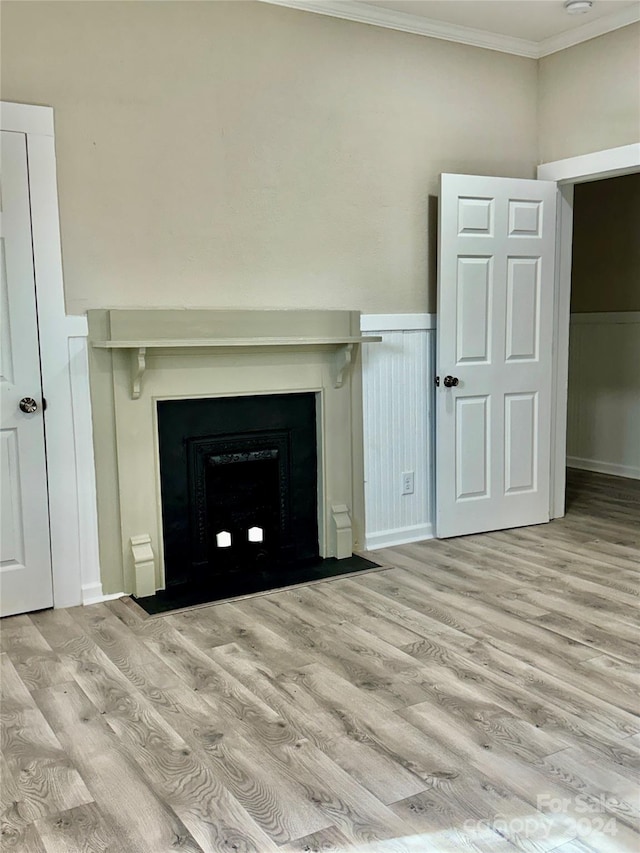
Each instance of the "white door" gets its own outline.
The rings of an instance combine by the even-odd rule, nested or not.
[[[437,537],[448,537],[549,521],[553,298],[555,250],[556,182],[459,175],[441,175],[437,343],[436,431]]]
[[[43,415],[31,230],[26,143],[25,134],[2,131],[1,135],[0,304],[0,440],[1,537],[0,542],[0,615],[4,616],[53,606]],[[20,409],[23,398],[31,398],[37,407],[33,412]],[[23,401],[23,407],[29,411],[33,404]]]

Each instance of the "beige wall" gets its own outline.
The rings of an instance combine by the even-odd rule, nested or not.
[[[640,140],[640,23],[628,26],[543,58],[539,64],[539,150],[540,162],[548,162],[629,144]]]
[[[370,312],[433,311],[433,247],[427,247],[438,175],[442,171],[533,177],[536,161],[536,61],[258,3],[190,2],[4,2],[2,10],[2,99],[55,107],[64,269],[68,311],[107,306],[312,307],[350,308]]]
[[[640,173],[616,178],[579,185],[575,187],[571,307],[572,312],[640,311]]]

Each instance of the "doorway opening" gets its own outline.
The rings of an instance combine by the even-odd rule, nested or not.
[[[569,352],[566,460],[567,468],[640,480],[640,369],[640,245],[636,237],[640,231],[640,172],[579,184],[574,190]],[[567,509],[576,497],[575,484],[586,483],[590,478],[572,477],[573,486],[567,490]]]
[[[571,310],[571,276],[573,247],[574,203],[575,188],[581,184],[640,173],[640,144],[635,143],[553,162],[541,164],[537,170],[537,179],[555,181],[558,186],[558,216],[556,232],[556,278],[554,302],[552,415],[551,422],[550,518],[561,518],[565,513],[567,446],[567,396],[569,357],[569,337]]]

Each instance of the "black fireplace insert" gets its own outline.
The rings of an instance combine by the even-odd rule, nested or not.
[[[278,572],[286,567],[318,560],[316,412],[314,393],[158,401],[158,421],[166,583],[167,589],[184,584],[215,585],[235,574],[241,579],[251,575]]]
[[[357,556],[342,560],[319,557],[316,398],[314,393],[285,394],[159,401],[157,405],[165,572],[165,591],[137,600],[150,614],[329,577],[376,566]]]

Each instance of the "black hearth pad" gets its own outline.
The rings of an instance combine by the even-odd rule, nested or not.
[[[216,581],[215,589],[204,587],[185,587],[176,592],[165,590],[158,591],[155,595],[135,599],[136,603],[151,615],[163,613],[259,592],[274,591],[282,588],[366,570],[378,568],[378,564],[357,555],[344,559],[328,558],[298,569],[289,568],[281,573],[270,572],[267,578],[257,573],[250,577],[236,578]]]

